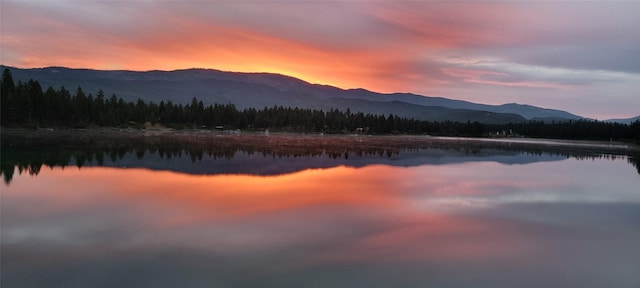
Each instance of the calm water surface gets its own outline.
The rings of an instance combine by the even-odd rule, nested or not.
[[[111,160],[89,160],[81,165],[51,165],[23,171],[16,167],[10,180],[2,183],[2,287],[627,287],[640,288],[640,175],[625,156],[577,158],[546,153],[483,150],[473,153],[433,149],[399,150],[390,155],[335,157],[283,157],[240,152],[225,158],[184,155],[161,157],[157,151],[138,154],[127,152]]]

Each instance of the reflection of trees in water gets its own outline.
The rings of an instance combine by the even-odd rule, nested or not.
[[[294,135],[270,137],[255,135],[241,136],[215,135],[194,135],[190,134],[150,136],[128,134],[101,138],[93,137],[66,137],[62,135],[55,137],[7,137],[3,135],[2,142],[2,156],[0,170],[6,183],[10,182],[15,171],[37,176],[43,166],[56,167],[96,165],[104,167],[105,161],[117,162],[127,155],[134,155],[139,161],[148,155],[157,155],[162,159],[169,160],[188,156],[194,163],[202,160],[206,157],[212,159],[232,159],[238,153],[276,158],[303,158],[326,157],[332,159],[358,157],[389,158],[404,152],[430,149],[454,152],[465,155],[503,155],[507,152],[515,156],[520,155],[573,157],[580,160],[589,159],[618,159],[627,157],[629,163],[636,167],[640,175],[640,166],[637,155],[624,155],[602,154],[596,150],[577,150],[573,148],[527,145],[493,142],[455,142],[424,138],[388,137],[327,137]]]
[[[26,173],[36,176],[44,165],[51,168],[58,167],[76,166],[80,168],[89,165],[104,166],[106,157],[114,164],[129,154],[135,155],[138,160],[142,160],[147,155],[157,155],[162,159],[170,159],[188,156],[192,162],[202,161],[205,156],[211,159],[232,159],[236,153],[244,153],[248,155],[262,155],[263,157],[282,158],[327,157],[332,159],[343,158],[347,159],[351,156],[363,157],[368,156],[391,157],[400,153],[396,150],[356,151],[346,149],[342,151],[323,150],[306,153],[296,152],[291,154],[279,151],[231,149],[215,147],[200,148],[192,147],[181,149],[174,147],[158,147],[125,149],[119,148],[109,148],[105,147],[104,150],[63,150],[52,153],[48,151],[3,151],[2,165],[0,169],[6,183],[10,182],[16,169],[19,174]]]
[[[75,166],[79,168],[89,165],[104,166],[106,160],[116,163],[128,155],[134,155],[139,161],[148,155],[157,155],[162,159],[170,160],[174,158],[189,157],[192,162],[202,161],[206,157],[213,159],[233,159],[237,153],[243,153],[247,155],[260,155],[264,157],[281,158],[296,158],[327,157],[332,159],[343,158],[347,159],[352,156],[364,157],[368,156],[391,157],[399,154],[399,149],[380,147],[347,147],[333,143],[327,145],[301,142],[296,144],[278,142],[274,143],[261,143],[229,141],[220,142],[196,141],[199,139],[150,139],[141,138],[137,139],[127,139],[123,142],[112,140],[95,143],[77,142],[62,140],[46,144],[41,142],[21,142],[9,143],[8,139],[3,139],[1,165],[0,169],[6,183],[10,182],[15,171],[32,175],[37,175],[43,166],[52,167],[60,167]],[[54,151],[49,148],[56,147]]]
[[[640,174],[640,156],[632,156],[627,158],[629,163],[637,169],[638,174]]]

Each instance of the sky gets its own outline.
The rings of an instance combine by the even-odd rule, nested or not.
[[[24,68],[35,68],[51,66],[116,70],[170,70],[192,68],[207,68],[239,72],[270,72],[288,75],[313,83],[332,85],[342,88],[364,88],[379,92],[407,92],[491,104],[518,103],[564,110],[583,116],[597,119],[624,118],[640,115],[640,28],[640,1],[379,1],[242,0],[238,1],[118,0],[105,1],[1,0],[0,5],[0,64]]]

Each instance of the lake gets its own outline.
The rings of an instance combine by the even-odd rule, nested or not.
[[[637,147],[602,143],[572,143],[559,141],[475,140],[426,137],[374,137],[366,136],[270,135],[235,136],[231,135],[127,136],[98,139],[92,135],[81,137],[2,136],[2,144],[1,239],[2,287],[537,287],[640,287],[640,172]]]

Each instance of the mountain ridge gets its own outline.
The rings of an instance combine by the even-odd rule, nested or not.
[[[604,120],[604,122],[617,123],[630,124],[637,121],[640,121],[640,115],[637,116],[628,118],[624,118],[610,119]]]
[[[344,110],[348,108],[354,111],[376,114],[393,114],[403,117],[434,121],[477,121],[485,123],[502,123],[552,119],[578,120],[585,118],[564,111],[514,103],[491,105],[438,97],[427,96],[411,93],[379,93],[362,88],[344,89],[328,85],[313,84],[298,78],[280,74],[261,72],[229,72],[213,69],[194,68],[168,71],[160,70],[141,71],[80,69],[55,66],[51,67],[22,69],[2,65],[2,69],[9,68],[16,81],[38,80],[43,87],[58,87],[63,86],[68,89],[80,87],[87,93],[95,93],[101,88],[107,96],[114,94],[127,100],[170,101],[177,103],[188,103],[194,97],[208,104],[217,103],[232,103],[239,108],[259,108],[277,106],[285,106],[328,110],[333,108]]]

